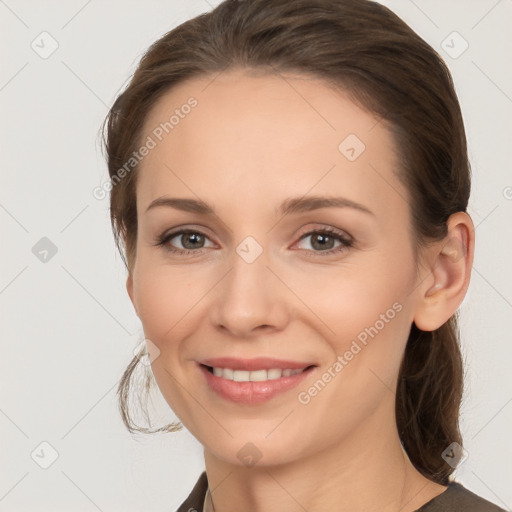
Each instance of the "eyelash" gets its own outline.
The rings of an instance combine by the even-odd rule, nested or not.
[[[312,257],[321,256],[321,257],[339,253],[346,250],[354,245],[354,241],[336,230],[331,228],[323,228],[310,231],[301,236],[299,240],[300,241],[315,234],[326,235],[342,243],[336,248],[324,251],[314,251],[306,250]],[[160,246],[166,251],[180,255],[201,254],[201,249],[181,249],[173,247],[167,244],[169,241],[178,236],[184,234],[196,234],[208,238],[207,235],[199,231],[187,229],[183,229],[167,234],[163,234],[158,237],[155,246]]]

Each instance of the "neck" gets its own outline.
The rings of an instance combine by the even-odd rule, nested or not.
[[[336,510],[340,512],[398,512],[413,512],[446,489],[422,476],[411,463],[401,445],[394,420],[384,423],[376,418],[374,423],[361,426],[342,442],[313,455],[283,464],[275,465],[257,464],[251,467],[232,464],[218,458],[205,449],[205,462],[211,496],[210,509],[216,512],[237,512],[241,510],[250,510],[256,512],[275,512],[284,510],[292,512]]]

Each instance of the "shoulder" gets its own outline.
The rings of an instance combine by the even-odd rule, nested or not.
[[[422,506],[417,512],[505,512],[503,509],[479,496],[468,489],[458,482],[452,481],[445,491]]]
[[[208,483],[205,470],[203,471],[189,495],[176,511],[177,512],[203,512],[203,508],[206,492],[208,487]]]

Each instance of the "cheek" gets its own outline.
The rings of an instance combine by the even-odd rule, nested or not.
[[[159,340],[164,336],[165,332],[173,327],[175,314],[179,312],[179,302],[175,287],[179,284],[173,281],[172,286],[170,280],[164,276],[160,276],[158,272],[141,272],[137,277],[134,284],[135,293],[139,309],[140,318],[143,325],[146,337],[152,339]]]
[[[187,335],[190,328],[190,323],[201,308],[201,301],[212,287],[215,282],[212,272],[206,269],[181,267],[162,264],[149,258],[145,260],[141,257],[134,272],[134,293],[145,335],[159,346],[160,350],[170,350],[174,344],[168,343],[172,340],[178,340]]]
[[[195,403],[191,403],[189,397],[180,383],[186,382],[187,373],[190,369],[187,359],[187,340],[197,324],[201,305],[201,299],[211,287],[208,277],[203,274],[199,276],[197,270],[193,272],[183,267],[164,265],[148,258],[145,260],[140,256],[134,274],[134,293],[144,331],[144,336],[155,344],[159,350],[159,355],[151,364],[156,383],[169,406],[186,425],[194,431],[194,425],[189,425],[188,418],[194,417]]]
[[[410,293],[414,286],[415,272],[414,260],[405,255],[400,262],[391,253],[387,254],[371,255],[364,264],[351,267],[340,267],[339,272],[331,269],[315,273],[315,279],[303,280],[298,288],[301,297],[307,297],[307,303],[315,314],[308,317],[314,322],[313,329],[323,333],[324,343],[331,355],[331,361],[326,363],[338,377],[330,390],[339,389],[342,396],[347,396],[347,406],[362,388],[367,390],[366,396],[371,402],[372,389],[378,396],[384,387],[393,389],[413,318],[413,305]],[[340,395],[332,395],[333,405],[339,400]],[[331,367],[336,361],[340,362],[336,369]]]
[[[394,257],[381,253],[371,255],[355,264],[343,263],[336,267],[320,267],[314,270],[314,277],[309,273],[296,274],[292,269],[283,270],[283,281],[293,283],[293,292],[301,301],[303,305],[297,303],[297,307],[304,312],[312,323],[311,327],[322,332],[337,354],[344,353],[351,341],[358,338],[363,341],[370,336],[369,331],[375,335],[375,328],[382,334],[395,330],[403,332],[403,326],[408,326],[412,317],[409,313],[411,298],[410,293],[413,288],[415,269],[412,259],[405,258],[400,262]],[[297,300],[290,296],[290,300]]]
[[[311,434],[311,443],[319,441],[314,441],[315,431],[320,428],[324,434],[323,442],[328,444],[334,440],[349,434],[365,422],[378,408],[387,407],[392,417],[395,384],[412,319],[412,308],[407,298],[409,291],[409,281],[404,271],[399,280],[392,274],[385,276],[379,272],[358,272],[354,269],[353,273],[347,273],[337,279],[316,279],[309,296],[314,311],[328,328],[322,328],[325,333],[323,346],[328,346],[331,356],[319,373],[300,388],[298,399],[301,413],[313,424],[307,432],[296,433],[304,437]],[[323,286],[324,294],[319,291]],[[325,293],[326,288],[332,291]]]

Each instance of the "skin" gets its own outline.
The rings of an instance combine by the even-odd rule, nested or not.
[[[136,260],[127,280],[127,289],[146,336],[161,351],[151,365],[159,389],[180,420],[203,445],[208,478],[216,511],[228,512],[245,509],[256,511],[412,511],[447,489],[423,477],[412,465],[400,445],[395,420],[395,390],[399,367],[412,322],[425,331],[439,327],[456,311],[467,290],[473,254],[474,232],[470,217],[460,212],[449,218],[447,238],[424,248],[416,258],[407,191],[396,176],[396,147],[386,127],[340,92],[313,78],[232,70],[215,77],[196,78],[179,85],[160,98],[145,120],[143,140],[191,96],[198,100],[198,105],[142,160],[137,186],[138,235]],[[260,405],[235,404],[209,391],[196,363],[205,358],[224,356],[247,358],[264,356],[312,362],[318,366],[301,385]],[[299,402],[298,393],[306,390],[349,349],[353,340],[397,302],[402,308],[307,405]],[[280,215],[276,210],[285,199],[306,196],[340,196],[365,206],[371,213],[344,206]],[[164,197],[201,199],[215,209],[212,216],[161,206],[145,211],[153,200]],[[332,228],[353,239],[353,245],[326,256],[311,230]],[[177,254],[155,245],[160,234],[184,227],[207,236],[199,240],[175,236],[166,247],[192,248],[193,254]],[[367,146],[357,159],[350,162],[337,147],[348,134],[355,134]],[[235,249],[249,235],[264,249],[253,263],[247,263]],[[246,466],[236,454],[249,442],[262,454],[255,466]],[[342,247],[336,238],[325,250]]]

